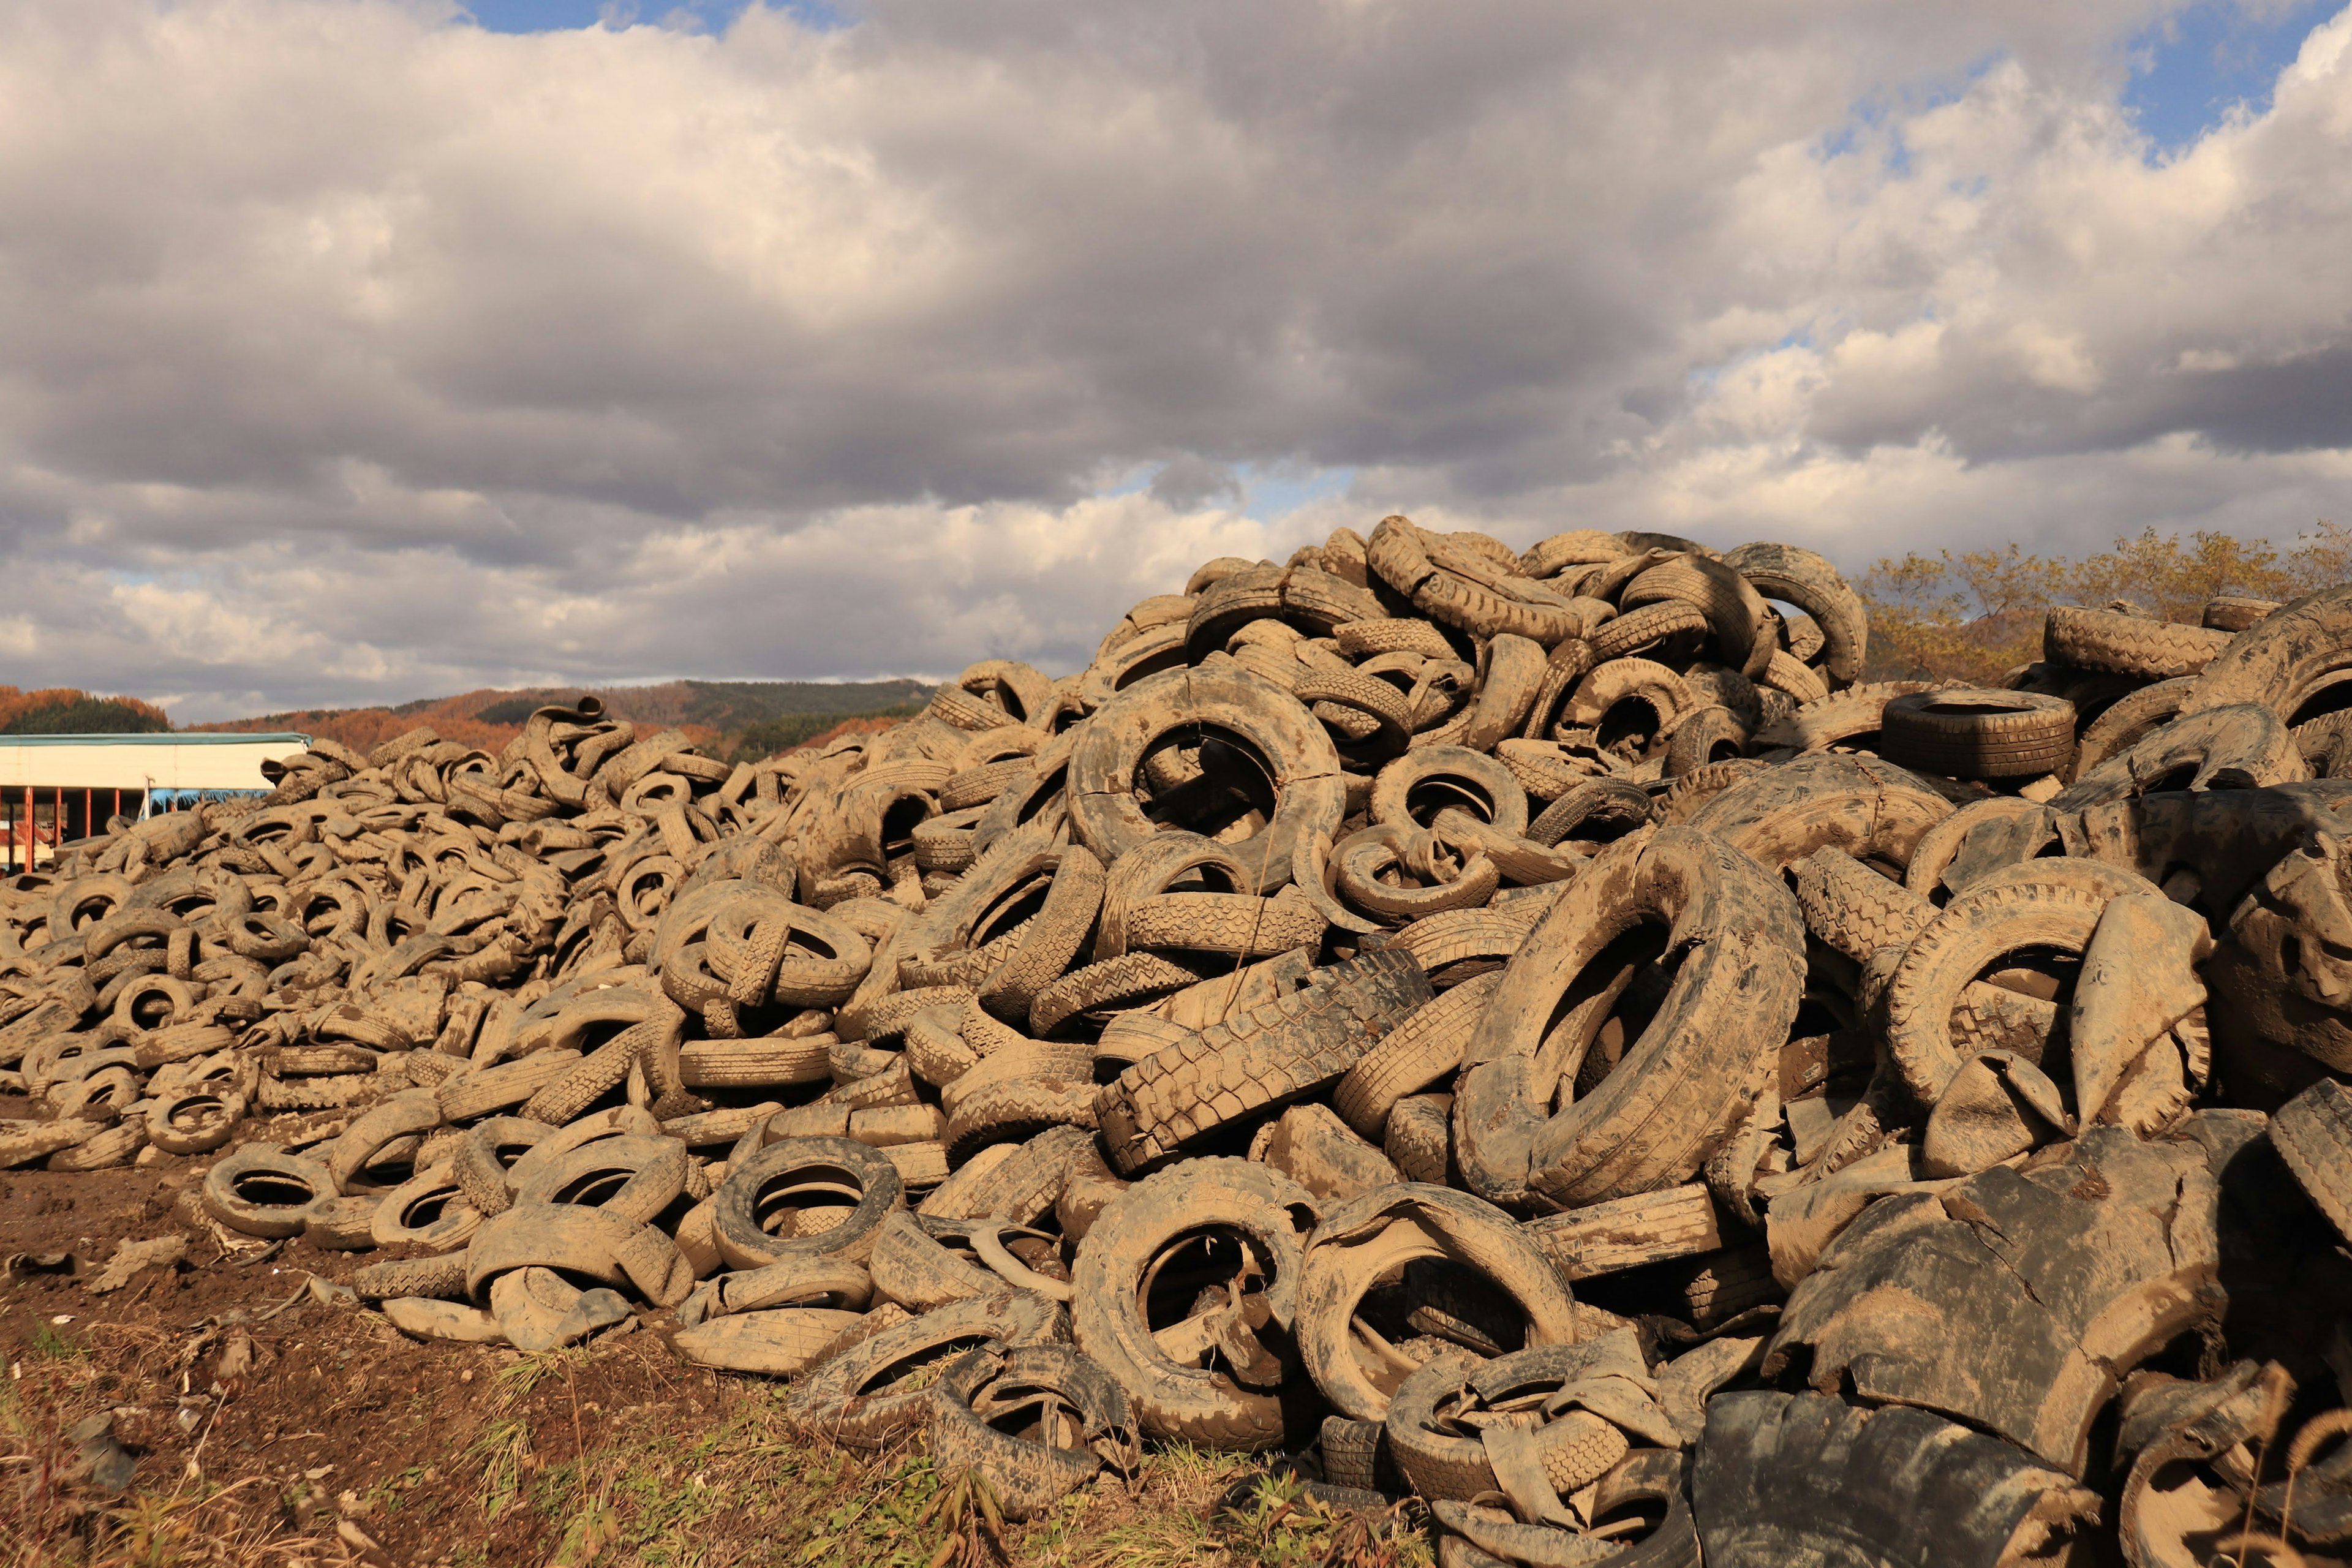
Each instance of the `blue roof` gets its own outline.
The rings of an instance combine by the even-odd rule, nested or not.
[[[0,735],[0,745],[187,745],[273,743],[309,744],[311,736],[295,732],[243,733],[239,732],[149,732],[35,735]]]

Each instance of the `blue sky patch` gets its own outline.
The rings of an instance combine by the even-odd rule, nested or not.
[[[1244,514],[1264,521],[1274,520],[1308,502],[1345,493],[1354,481],[1356,470],[1351,467],[1303,469],[1287,465],[1244,465],[1237,471],[1245,495]]]
[[[602,25],[623,26],[638,24],[698,25],[707,31],[719,32],[747,7],[751,0],[466,0],[467,6],[480,26],[488,31],[519,34],[573,30]],[[776,0],[770,8],[790,13],[806,25],[822,27],[841,26],[845,20],[835,7],[812,0]]]
[[[2160,154],[2179,151],[2221,122],[2231,107],[2242,101],[2258,114],[2268,108],[2277,75],[2294,60],[2310,31],[2336,9],[2330,0],[2298,0],[2270,15],[2255,16],[2231,0],[2202,0],[2134,41],[2132,76],[2122,102]]]

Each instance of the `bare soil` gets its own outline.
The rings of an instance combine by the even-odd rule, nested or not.
[[[1285,1504],[1277,1488],[1214,1524],[1215,1500],[1251,1471],[1242,1459],[1171,1448],[1153,1453],[1138,1489],[1102,1480],[998,1544],[948,1501],[919,1449],[858,1457],[808,1437],[785,1419],[775,1384],[689,1368],[667,1342],[667,1314],[625,1324],[585,1347],[527,1357],[509,1349],[419,1343],[310,1281],[343,1282],[379,1255],[326,1252],[301,1239],[233,1252],[173,1211],[213,1157],[163,1157],[146,1166],[79,1174],[11,1169],[0,1181],[0,1564],[110,1563],[642,1564],[1111,1563],[1132,1568],[1216,1562],[1292,1564],[1426,1561],[1419,1534],[1367,1543],[1360,1527]],[[186,1257],[102,1296],[87,1289],[121,1240],[186,1235]],[[115,1495],[94,1485],[71,1430],[100,1412],[136,1462],[129,1488]]]

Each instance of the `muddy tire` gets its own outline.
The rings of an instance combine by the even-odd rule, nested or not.
[[[1950,802],[1927,781],[1892,763],[1854,756],[1824,755],[1799,759],[1740,780],[1717,795],[1689,819],[1689,826],[1716,835],[1776,873],[1822,847],[1835,847],[1858,859],[1875,858],[1904,865],[1922,836],[1953,811]]]
[[[2306,773],[2294,737],[2266,705],[2252,703],[2189,710],[2087,772],[2048,803],[2055,812],[2076,812],[2150,793],[2173,790],[2247,789],[2301,781]]]
[[[1867,656],[1868,618],[1862,600],[1830,562],[1814,552],[1792,545],[1759,542],[1743,545],[1725,554],[1724,563],[1739,573],[1764,598],[1796,605],[1812,617],[1824,640],[1820,658],[1822,668],[1840,686],[1850,686],[1861,678]]]
[[[1140,1443],[1125,1394],[1100,1366],[1067,1345],[1039,1344],[1017,1347],[982,1346],[951,1363],[933,1391],[928,1441],[933,1462],[944,1475],[978,1474],[992,1486],[1004,1517],[1016,1521],[1032,1519],[1095,1476],[1106,1464],[1130,1475],[1141,1463]],[[1034,1407],[1037,1417],[1017,1435],[992,1424]]]
[[[1307,1370],[1325,1396],[1343,1415],[1365,1422],[1384,1419],[1393,1383],[1384,1388],[1358,1358],[1352,1322],[1364,1296],[1381,1279],[1393,1277],[1416,1260],[1444,1260],[1485,1280],[1517,1306],[1523,1319],[1523,1345],[1566,1344],[1577,1337],[1575,1300],[1548,1257],[1500,1210],[1470,1195],[1442,1187],[1402,1184],[1372,1190],[1331,1207],[1305,1244],[1295,1335]]]
[[[894,1164],[877,1151],[844,1138],[794,1138],[770,1145],[730,1168],[715,1196],[714,1230],[716,1243],[731,1268],[754,1268],[797,1255],[813,1254],[859,1261],[871,1250],[884,1215],[903,1206],[903,1184]],[[813,1224],[792,1201],[803,1194],[828,1201],[813,1213],[827,1223]],[[785,1213],[795,1215],[788,1227],[768,1228]]]
[[[1318,973],[1310,983],[1266,1005],[1218,1024],[1126,1069],[1103,1094],[1100,1119],[1104,1142],[1114,1165],[1129,1176],[1168,1162],[1186,1145],[1215,1131],[1327,1089],[1354,1066],[1379,1040],[1432,996],[1420,966],[1406,955],[1380,951]]]
[[[932,1412],[929,1386],[900,1387],[909,1375],[952,1354],[992,1342],[1015,1346],[1060,1341],[1066,1336],[1061,1308],[1041,1297],[1007,1291],[952,1303],[885,1329],[835,1352],[796,1379],[786,1394],[786,1407],[798,1422],[846,1447],[872,1451],[928,1424]]]
[[[1816,1390],[1844,1389],[1863,1402],[1911,1404],[2010,1440],[2070,1477],[2088,1464],[2091,1426],[2133,1366],[2181,1336],[2212,1329],[2223,1307],[2212,1237],[2217,1193],[2203,1150],[2189,1139],[2145,1142],[2122,1127],[2095,1126],[2029,1174],[1998,1165],[1940,1193],[1905,1192],[1873,1202],[1824,1251],[1792,1292],[1759,1371],[1769,1381],[1797,1368]]]
[[[1939,911],[1925,899],[1863,865],[1841,849],[1827,847],[1793,864],[1797,897],[1811,935],[1860,964],[1881,948],[1906,946]]]
[[[2339,584],[2308,595],[2263,617],[2237,637],[2199,673],[2183,714],[2239,703],[2260,703],[2290,726],[2308,717],[2303,708],[2352,666],[2352,584]]]
[[[672,1341],[689,1363],[714,1369],[782,1377],[798,1376],[821,1361],[847,1334],[856,1331],[863,1321],[862,1313],[823,1308],[788,1307],[748,1311],[715,1318],[677,1332]]]
[[[1691,827],[1670,827],[1603,851],[1557,901],[1511,962],[1469,1045],[1454,1102],[1455,1157],[1473,1193],[1510,1208],[1592,1204],[1688,1180],[1744,1118],[1765,1084],[1801,997],[1805,965],[1802,916],[1788,890],[1722,840]],[[1670,922],[1674,947],[1688,952],[1650,1024],[1594,1090],[1548,1118],[1529,1097],[1528,1076],[1570,986],[1605,947],[1643,919]],[[1572,1078],[1575,1067],[1562,1058],[1554,1068]],[[1570,1053],[1580,1063],[1590,1035]],[[1605,1013],[1588,1019],[1596,1031]]]
[[[1886,681],[1864,684],[1797,707],[1793,712],[1767,723],[1751,740],[1751,749],[1760,753],[1776,750],[1801,753],[1818,752],[1840,746],[1864,751],[1875,751],[1885,703],[1896,697],[1935,689],[1936,683],[1918,681]]]
[[[1324,727],[1289,692],[1235,667],[1176,670],[1136,684],[1098,709],[1081,732],[1069,762],[1068,784],[1070,819],[1080,839],[1108,865],[1159,830],[1139,802],[1136,782],[1150,747],[1172,731],[1190,726],[1236,735],[1252,748],[1268,769],[1276,805],[1265,831],[1228,848],[1252,870],[1251,891],[1267,895],[1291,878],[1292,858],[1313,832],[1336,832],[1345,813],[1346,790],[1339,754]]]
[[[2231,633],[2156,620],[2111,611],[2057,605],[2048,612],[2044,632],[2044,656],[2048,660],[2084,668],[2158,680],[2198,675],[2232,641]]]
[[[1501,977],[1497,973],[1479,976],[1453,988],[1413,1011],[1349,1068],[1337,1084],[1331,1103],[1343,1121],[1366,1140],[1384,1139],[1391,1110],[1403,1098],[1422,1092],[1456,1071],[1480,1016]],[[1524,931],[1514,932],[1513,951],[1525,941]]]
[[[2081,777],[2177,719],[2194,685],[2193,678],[2182,677],[2145,686],[2110,704],[2083,729],[2076,752],[2070,779]]]
[[[1913,938],[1887,985],[1883,1004],[1885,1019],[1885,1050],[1920,1107],[1933,1107],[1974,1047],[1954,1037],[1954,1015],[1964,992],[1997,957],[2025,949],[2042,949],[2079,954],[2085,949],[2109,896],[2090,889],[2029,882],[1973,889],[1958,897]]]
[[[1282,1446],[1289,1425],[1284,1403],[1277,1394],[1244,1387],[1223,1371],[1173,1360],[1153,1335],[1140,1293],[1162,1252],[1190,1233],[1213,1232],[1233,1236],[1268,1277],[1263,1298],[1272,1325],[1286,1331],[1296,1321],[1303,1233],[1317,1207],[1307,1189],[1262,1165],[1233,1159],[1200,1159],[1139,1182],[1112,1202],[1097,1218],[1078,1249],[1072,1279],[1073,1327],[1077,1347],[1103,1365],[1129,1394],[1142,1428],[1154,1435],[1221,1448],[1262,1449]]]
[[[313,1207],[338,1194],[332,1175],[324,1164],[263,1144],[247,1144],[212,1166],[205,1174],[200,1198],[205,1214],[227,1228],[257,1237],[277,1238],[300,1234]],[[428,1292],[400,1291],[395,1294],[421,1294]]]

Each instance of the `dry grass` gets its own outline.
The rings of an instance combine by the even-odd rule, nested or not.
[[[430,1516],[438,1557],[394,1554],[383,1560],[478,1568],[523,1562],[551,1568],[1418,1568],[1430,1555],[1418,1531],[1320,1510],[1296,1492],[1245,1458],[1174,1445],[1154,1448],[1131,1485],[1107,1475],[1026,1524],[1003,1523],[985,1490],[943,1474],[914,1445],[874,1455],[851,1453],[795,1427],[774,1384],[688,1372],[650,1335],[540,1355],[479,1352],[480,1373],[461,1387],[456,1361],[441,1363],[443,1386],[416,1393],[451,1413],[430,1443],[392,1475],[215,1480],[203,1470],[235,1458],[216,1445],[191,1475],[182,1448],[142,1457],[131,1493],[111,1500],[92,1492],[67,1429],[80,1413],[179,1385],[171,1337],[119,1331],[78,1340],[68,1331],[33,1337],[18,1380],[0,1382],[0,1442],[11,1462],[0,1475],[0,1568],[284,1568],[369,1562],[365,1537],[338,1539],[338,1526],[385,1539]],[[594,1400],[625,1385],[652,1391],[647,1403],[599,1413]],[[1217,1503],[1240,1483],[1240,1503],[1221,1515]]]

